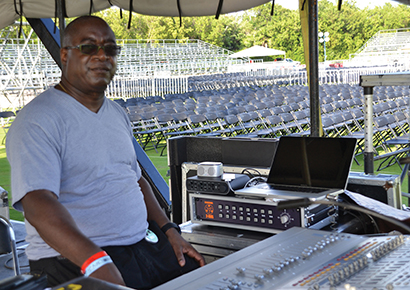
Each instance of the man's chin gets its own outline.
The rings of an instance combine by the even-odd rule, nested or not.
[[[100,80],[99,80],[93,83],[93,87],[99,90],[100,91],[105,91],[107,88],[110,82],[111,81],[106,79],[102,79]]]

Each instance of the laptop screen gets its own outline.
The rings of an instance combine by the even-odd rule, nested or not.
[[[329,188],[337,188],[344,189],[346,185],[356,145],[356,138],[337,138],[315,137],[300,137],[282,136],[279,141],[272,163],[267,182],[271,184],[306,186]]]

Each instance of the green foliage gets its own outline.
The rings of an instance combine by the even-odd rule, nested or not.
[[[303,45],[301,28],[299,15],[298,12],[283,8],[279,5],[275,6],[274,16],[270,16],[271,8],[271,4],[266,4],[249,10],[245,13],[241,22],[242,27],[245,32],[244,38],[242,39],[245,47],[250,47],[254,45],[263,45],[267,43],[268,47],[286,51],[288,57],[301,61],[304,59],[303,52]]]
[[[4,189],[9,193],[9,208],[10,218],[14,220],[22,221],[24,218],[22,213],[15,210],[11,207],[12,202],[11,195],[11,187],[10,170],[10,166],[7,159],[6,155],[6,151],[5,147],[4,142],[0,142],[0,186]],[[4,141],[5,134],[4,130],[0,129],[0,140]]]
[[[302,36],[299,11],[287,9],[275,4],[274,15],[270,16],[272,4],[268,3],[240,13],[222,15],[216,20],[214,16],[198,17],[182,17],[181,22],[179,17],[157,17],[132,13],[129,30],[130,11],[121,11],[117,6],[94,14],[104,18],[110,24],[118,39],[198,39],[234,51],[238,51],[256,45],[265,45],[269,47],[286,51],[287,56],[304,63],[304,57]],[[389,2],[382,7],[359,9],[356,5],[357,1],[352,0],[344,1],[340,12],[337,7],[336,1],[326,0],[319,0],[318,25],[320,31],[328,31],[330,35],[330,41],[326,43],[327,60],[347,59],[358,50],[373,36],[380,30],[406,28],[410,27],[410,7],[405,5],[393,7]],[[323,61],[323,45],[319,45],[319,53],[320,61]],[[17,36],[18,27],[14,27],[13,36]],[[27,33],[30,28],[23,26],[23,30]]]
[[[400,5],[394,8],[390,3],[386,4],[382,7],[376,7],[373,9],[367,9],[361,10],[355,5],[355,1],[344,1],[340,12],[335,4],[327,0],[323,0],[319,2],[319,31],[328,31],[330,34],[330,40],[326,45],[328,59],[348,59],[350,54],[354,53],[360,49],[371,37],[381,30],[405,28],[409,27],[410,8],[404,5]],[[320,44],[319,49],[320,60],[323,60],[323,46]]]
[[[241,40],[237,37],[241,35],[238,20],[233,16],[223,16],[217,21],[214,16],[202,17],[184,17],[180,19],[177,17],[156,17],[143,15],[132,13],[131,18],[131,24],[128,30],[128,26],[130,14],[128,11],[121,11],[116,7],[111,9],[102,11],[94,14],[103,18],[109,23],[116,35],[117,39],[179,39],[183,40],[192,39],[198,39],[222,47],[232,50],[237,50],[241,48]]]
[[[350,54],[356,52],[374,33],[369,34],[368,36],[363,34],[367,32],[364,27],[366,21],[362,15],[363,12],[354,5],[349,3],[343,3],[342,10],[340,11],[329,1],[326,0],[319,2],[319,31],[326,31],[330,33],[330,41],[326,43],[326,46],[328,59],[348,59]],[[323,53],[324,47],[320,44],[319,49],[320,60],[323,61]]]

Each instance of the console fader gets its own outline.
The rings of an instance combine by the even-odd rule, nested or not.
[[[264,240],[171,281],[154,289],[157,290],[170,290],[174,289],[183,290],[264,290],[269,289],[280,290],[301,289],[318,290],[322,289],[337,290],[353,290],[410,289],[410,236],[392,235],[364,236],[294,227]]]

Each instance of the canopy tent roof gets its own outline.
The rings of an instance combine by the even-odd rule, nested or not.
[[[255,57],[267,56],[278,55],[286,55],[286,52],[284,51],[268,48],[262,46],[256,45],[246,49],[240,51],[229,56],[231,58]]]
[[[74,17],[87,14],[103,10],[109,8],[112,4],[126,10],[131,10],[137,13],[141,14],[157,16],[205,16],[230,13],[248,9],[268,2],[271,0],[133,0],[130,8],[130,0],[68,0],[64,1],[65,6],[65,13],[67,17]],[[22,15],[28,18],[52,18],[56,16],[55,0],[0,0],[0,29],[13,24]],[[410,0],[392,0],[403,4],[410,5]],[[178,10],[178,3],[180,8]]]
[[[269,2],[269,0],[181,0],[133,0],[130,8],[130,0],[65,0],[65,13],[67,17],[73,17],[90,14],[90,2],[92,6],[91,12],[95,12],[109,8],[113,5],[117,6],[125,10],[131,10],[140,14],[160,16],[205,16],[229,13],[248,9]],[[51,18],[56,17],[55,0],[0,0],[0,30],[12,24],[19,18],[21,14],[27,18]],[[180,8],[178,10],[178,3]],[[218,6],[222,3],[221,7]]]

